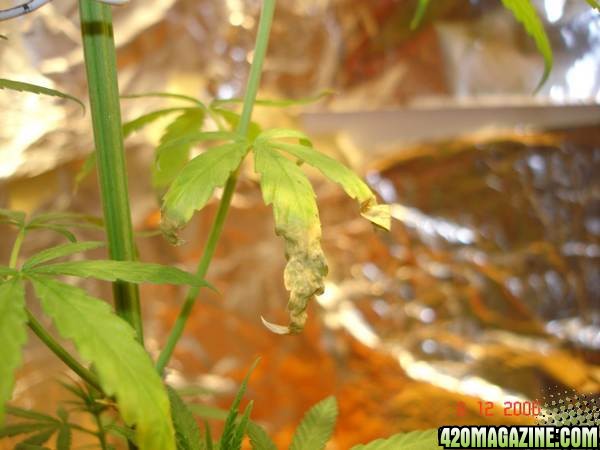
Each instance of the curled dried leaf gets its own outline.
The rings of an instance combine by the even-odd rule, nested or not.
[[[263,319],[263,323],[272,331],[278,334],[298,333],[303,329],[307,316],[306,310],[308,303],[315,295],[323,292],[325,277],[327,273],[327,265],[320,243],[321,231],[314,191],[308,180],[297,165],[274,150],[267,147],[255,147],[255,168],[261,176],[261,187],[265,203],[273,205],[276,233],[285,240],[285,253],[288,262],[284,271],[284,285],[290,293],[288,308],[290,319],[289,325],[285,326],[273,324]]]

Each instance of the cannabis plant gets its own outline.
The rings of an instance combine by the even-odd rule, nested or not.
[[[110,4],[125,3],[120,0],[78,0],[95,148],[81,176],[96,167],[103,208],[103,218],[60,212],[27,216],[20,211],[0,210],[0,222],[15,229],[14,244],[6,264],[0,267],[0,424],[7,413],[16,420],[0,429],[0,437],[19,437],[18,449],[42,449],[53,438],[57,449],[71,449],[72,433],[91,435],[102,450],[114,448],[108,436],[119,438],[131,448],[146,450],[207,449],[238,450],[247,435],[254,450],[268,450],[277,448],[262,428],[251,420],[252,402],[240,413],[239,408],[248,380],[246,376],[229,411],[223,413],[224,427],[220,438],[213,438],[207,424],[201,431],[192,412],[174,389],[164,383],[163,374],[202,288],[212,288],[205,278],[225,223],[242,162],[252,160],[265,204],[272,206],[276,234],[284,240],[287,263],[282,277],[289,294],[287,324],[263,323],[273,332],[281,334],[300,333],[306,323],[308,302],[323,290],[328,265],[321,247],[321,227],[315,194],[302,166],[313,166],[357,201],[357,212],[382,230],[390,227],[389,207],[378,203],[372,191],[353,171],[316,149],[307,135],[294,129],[263,129],[251,119],[254,105],[288,106],[291,102],[256,100],[276,1],[264,0],[245,97],[239,101],[216,100],[207,105],[195,98],[178,94],[142,94],[179,99],[181,106],[153,111],[122,125]],[[212,197],[217,188],[224,188],[203,254],[194,275],[173,267],[138,261],[132,229],[123,138],[162,117],[176,116],[166,129],[157,148],[152,173],[153,185],[161,192],[162,232],[173,245],[182,243],[177,234]],[[73,399],[57,408],[56,416],[9,406],[16,371],[20,365],[27,327],[79,377],[63,384]],[[138,287],[140,283],[167,283],[189,286],[181,311],[156,362],[145,351]],[[332,434],[337,415],[337,403],[331,396],[309,409],[291,441],[291,450],[322,450]],[[545,79],[550,69],[553,57],[546,34],[529,0],[502,0],[533,36],[546,62]],[[437,449],[436,431],[404,433],[354,449]],[[24,260],[21,256],[22,243],[41,229],[61,234],[67,242],[44,250]],[[112,283],[114,307],[65,280],[64,276],[95,279]],[[76,345],[77,357],[56,340],[25,303],[26,292],[29,288],[60,336]],[[80,101],[65,93],[17,81],[0,79],[0,87]],[[30,0],[23,5],[0,12],[0,20],[31,12],[50,0]],[[76,230],[82,228],[96,228],[105,232],[106,241],[78,241]],[[68,257],[106,246],[109,259],[68,261]],[[95,428],[82,427],[72,416],[81,413],[89,415]],[[424,16],[428,1],[419,1],[414,27]],[[205,151],[191,159],[191,148],[201,145]]]

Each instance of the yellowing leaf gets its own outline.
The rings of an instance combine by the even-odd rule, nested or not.
[[[11,280],[0,284],[0,429],[4,418],[4,404],[10,399],[14,383],[14,372],[21,363],[21,349],[27,339],[26,327],[27,317],[25,310],[25,301],[23,285],[21,281],[16,279]]]
[[[192,143],[188,142],[183,142],[178,145],[172,145],[167,149],[164,145],[186,134],[199,131],[204,121],[205,115],[205,111],[200,108],[190,108],[177,117],[166,129],[160,140],[159,146],[156,150],[155,161],[152,172],[152,178],[153,186],[159,188],[165,187],[174,179],[177,174],[185,165],[189,159]]]
[[[374,194],[368,186],[351,170],[332,158],[307,145],[293,144],[274,140],[275,138],[290,137],[306,140],[303,135],[290,129],[287,135],[281,130],[269,130],[258,137],[255,144],[258,147],[269,147],[278,149],[286,152],[298,159],[318,169],[321,173],[332,181],[340,184],[349,197],[356,199],[359,203],[361,215],[378,226],[390,230],[391,217],[389,205],[378,205]]]
[[[246,141],[241,140],[210,148],[190,161],[176,177],[163,199],[162,214],[162,222],[161,226],[166,236],[173,242],[177,242],[176,231],[187,223],[191,218],[194,211],[202,209],[206,204],[217,187],[222,187],[233,172],[237,169],[248,150],[249,146]]]
[[[125,422],[131,426],[135,425],[138,446],[143,450],[175,450],[174,430],[172,426],[169,400],[164,386],[145,350],[135,339],[135,332],[130,325],[111,311],[109,305],[101,300],[90,296],[84,290],[44,277],[32,277],[35,293],[41,301],[44,312],[50,316],[62,337],[73,341],[83,359],[93,364],[98,374],[101,386],[107,395],[115,395],[120,412]]]
[[[262,319],[266,326],[272,331],[279,334],[296,333],[302,330],[306,321],[306,310],[309,300],[315,295],[323,292],[324,285],[323,280],[327,273],[327,267],[324,255],[320,245],[321,229],[315,195],[310,183],[297,165],[276,151],[264,146],[255,146],[255,169],[261,176],[261,188],[265,203],[273,205],[276,233],[285,239],[285,253],[288,261],[284,273],[284,284],[290,295],[288,306],[290,321],[288,326],[274,325]]]

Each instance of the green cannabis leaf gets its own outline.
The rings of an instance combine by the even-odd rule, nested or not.
[[[25,296],[22,282],[15,278],[0,284],[0,402],[0,429],[4,419],[4,404],[10,399],[14,383],[14,372],[20,365],[22,360],[21,351],[27,339],[26,327],[27,317],[25,310]]]
[[[383,229],[389,230],[391,219],[390,209],[388,205],[378,205],[374,194],[364,181],[351,170],[334,159],[314,149],[311,145],[293,144],[279,141],[285,138],[295,138],[303,142],[309,143],[308,137],[298,131],[283,129],[273,129],[262,133],[255,142],[255,146],[276,148],[283,151],[316,168],[325,176],[342,187],[348,196],[358,201],[360,205],[361,215]]]
[[[98,241],[88,241],[90,242],[70,243],[64,244],[46,249],[30,257],[23,265],[23,271],[28,269],[51,260],[60,258],[102,247],[106,244]]]
[[[253,408],[253,401],[250,401],[247,406],[237,426],[230,446],[225,448],[232,450],[241,450],[242,442],[247,430],[250,418],[250,415]]]
[[[169,185],[177,174],[185,165],[189,159],[190,152],[193,142],[183,142],[178,145],[170,145],[168,152],[164,145],[174,140],[191,133],[200,130],[204,122],[205,116],[205,111],[201,108],[189,108],[168,125],[160,140],[159,145],[156,150],[155,161],[152,171],[152,183],[155,188],[163,188]]]
[[[396,450],[400,449],[405,450],[437,450],[442,448],[438,446],[438,433],[436,429],[430,430],[421,430],[404,433],[400,433],[386,439],[379,439],[366,444],[354,446],[351,450]]]
[[[101,260],[90,260],[88,261],[81,261],[57,263],[30,268],[25,272],[30,275],[68,275],[85,278],[93,278],[108,281],[123,281],[133,283],[146,283],[200,286],[210,286],[206,281],[192,274],[173,267],[158,264],[127,261]]]
[[[338,412],[337,403],[334,397],[330,396],[321,401],[308,410],[294,434],[290,448],[290,450],[320,450],[324,449],[333,432]]]
[[[417,10],[416,11],[410,24],[410,29],[415,30],[421,24],[426,12],[428,6],[431,0],[418,0]]]
[[[254,422],[249,422],[247,432],[250,439],[250,443],[253,450],[277,450],[276,446],[264,429]]]
[[[220,442],[220,448],[230,450],[234,450],[234,446],[237,441],[237,436],[240,432],[240,425],[244,427],[244,433],[247,423],[247,418],[244,426],[241,420],[240,423],[236,423],[238,415],[238,409],[242,399],[246,391],[248,382],[251,375],[260,359],[256,359],[249,370],[241,384],[229,410],[229,412],[225,421],[224,427]],[[248,408],[244,414],[244,415],[249,414]]]
[[[85,107],[82,101],[81,101],[75,97],[57,90],[44,87],[29,83],[5,79],[0,79],[0,89],[7,89],[17,91],[49,96],[57,97],[73,101],[80,105],[85,112]]]
[[[596,9],[596,10],[600,11],[600,3],[596,0],[586,0],[586,1],[591,7]]]
[[[545,69],[542,77],[536,89],[537,90],[544,84],[548,77],[552,68],[553,62],[553,56],[552,49],[542,22],[530,0],[502,0],[503,5],[510,11],[511,11],[516,19],[523,24],[526,31],[534,40],[538,49],[544,58]]]
[[[176,177],[163,199],[162,215],[162,222],[161,227],[171,242],[177,242],[176,232],[190,220],[194,211],[202,209],[206,204],[217,187],[222,187],[233,172],[238,168],[249,149],[249,143],[243,139],[211,148],[190,161]]]
[[[187,406],[172,387],[167,386],[167,391],[169,398],[177,446],[177,450],[202,450],[200,432],[195,419]]]
[[[310,299],[323,291],[323,280],[327,273],[327,265],[320,245],[321,231],[318,211],[312,186],[297,164],[282,155],[282,151],[300,162],[304,162],[316,168],[329,179],[341,185],[347,194],[359,202],[361,215],[382,228],[389,229],[391,218],[389,205],[378,205],[374,194],[366,184],[352,171],[332,158],[314,149],[307,136],[299,131],[287,129],[273,129],[262,132],[254,141],[255,169],[261,176],[261,187],[265,204],[273,204],[276,229],[276,233],[284,238],[286,246],[286,257],[288,261],[284,274],[284,283],[290,294],[288,309],[290,313],[290,322],[288,326],[275,325],[263,319],[263,323],[272,331],[281,334],[296,333],[302,330],[306,319],[306,308]],[[299,144],[286,142],[285,139],[298,140]]]
[[[175,450],[174,432],[171,422],[171,416],[168,396],[160,378],[154,368],[151,360],[135,338],[135,332],[127,322],[112,313],[108,304],[96,298],[89,296],[84,290],[41,276],[30,276],[37,296],[41,302],[44,312],[50,316],[62,337],[73,341],[82,357],[93,364],[98,374],[101,386],[107,395],[115,395],[123,419],[129,426],[136,425],[137,442],[142,450]]]
[[[255,143],[255,169],[261,176],[261,189],[265,204],[273,205],[276,233],[285,240],[285,253],[288,261],[284,273],[284,284],[290,295],[288,306],[290,321],[288,326],[275,325],[263,319],[263,323],[272,331],[279,334],[297,333],[303,329],[307,316],[306,310],[309,300],[316,294],[322,293],[324,288],[324,278],[328,271],[326,261],[320,244],[321,229],[315,195],[310,183],[297,165],[269,147]]]

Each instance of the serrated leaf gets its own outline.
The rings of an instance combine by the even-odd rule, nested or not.
[[[303,329],[307,315],[306,310],[309,300],[316,294],[322,293],[327,269],[325,258],[320,244],[321,230],[315,195],[310,183],[298,166],[277,152],[265,146],[255,146],[255,169],[261,176],[261,188],[264,201],[267,205],[273,204],[276,233],[285,240],[285,251],[287,263],[284,273],[284,284],[290,295],[288,306],[290,321],[288,326],[275,325],[263,319],[263,323],[272,331],[279,334],[296,333]]]
[[[231,445],[228,449],[235,450],[241,450],[242,443],[243,439],[246,434],[251,412],[253,408],[253,401],[250,401],[247,406],[239,422],[236,427],[234,435],[232,440]]]
[[[102,247],[106,244],[99,241],[89,241],[91,242],[68,243],[46,249],[30,257],[23,265],[23,270],[26,270],[37,265],[44,263],[51,260],[60,258]]]
[[[201,450],[201,438],[200,431],[194,418],[191,412],[186,405],[173,388],[167,385],[167,390],[169,397],[177,446],[177,450]]]
[[[536,91],[544,84],[548,77],[552,68],[553,62],[553,55],[551,46],[542,22],[539,17],[537,12],[530,0],[502,0],[504,7],[509,10],[520,23],[522,23],[526,31],[534,40],[539,51],[544,59],[545,69]]]
[[[111,312],[109,304],[90,296],[84,290],[44,277],[32,277],[35,293],[40,300],[45,313],[51,317],[59,333],[65,338],[73,341],[83,359],[93,364],[104,392],[109,396],[115,395],[120,413],[127,425],[136,427],[137,442],[141,450],[175,450],[174,430],[172,426],[168,396],[160,378],[154,368],[151,360],[143,348],[135,339],[135,332],[129,324]]]
[[[263,428],[254,422],[249,422],[247,432],[249,437],[252,450],[278,450],[274,443]]]
[[[228,178],[240,165],[248,150],[248,144],[245,140],[234,142],[211,148],[190,161],[178,175],[163,198],[161,229],[172,242],[176,242],[176,231],[185,225],[191,218],[194,211],[202,209],[211,197],[216,188],[224,186]]]
[[[15,446],[15,450],[20,450],[22,445],[33,445],[40,446],[46,443],[52,436],[56,430],[55,428],[45,430],[41,431],[27,438]]]
[[[205,111],[200,108],[191,108],[180,115],[171,123],[167,127],[156,150],[155,161],[152,170],[152,183],[155,188],[162,188],[168,185],[185,165],[189,159],[193,143],[184,141],[177,145],[171,145],[168,147],[165,145],[182,136],[200,130],[203,124],[205,117]]]
[[[6,406],[6,414],[16,417],[22,418],[40,422],[48,422],[52,424],[56,424],[60,422],[55,418],[49,415],[35,411],[36,410],[29,410],[21,408],[10,406]]]
[[[70,426],[67,424],[63,424],[60,428],[58,432],[56,443],[56,450],[69,450],[71,447],[71,441],[72,435]]]
[[[23,434],[29,434],[34,432],[38,432],[42,430],[53,429],[57,426],[53,424],[34,422],[36,423],[23,423],[1,427],[0,428],[0,438],[17,436]]]
[[[431,0],[418,0],[417,8],[410,25],[411,30],[414,30],[421,24],[426,12],[428,6]]]
[[[82,101],[71,95],[61,92],[57,90],[29,83],[10,80],[0,78],[0,89],[7,89],[15,91],[32,93],[34,94],[50,96],[66,99],[73,101],[80,105],[85,112],[85,107]]]
[[[25,295],[22,282],[18,279],[14,279],[0,284],[0,404],[0,427],[4,421],[4,405],[11,397],[14,384],[14,372],[22,364],[22,348],[27,339],[26,327],[27,317],[25,310]]]
[[[251,366],[248,371],[238,390],[238,391],[230,407],[228,415],[225,421],[224,427],[220,442],[222,447],[220,448],[229,450],[233,444],[235,438],[236,426],[236,422],[238,415],[238,409],[242,399],[246,391],[248,382],[251,375],[260,360],[256,359]]]
[[[256,148],[274,148],[283,151],[316,168],[325,176],[342,187],[348,196],[358,201],[360,205],[360,214],[365,218],[381,228],[389,230],[391,225],[391,213],[388,205],[378,205],[374,194],[365,182],[360,179],[354,172],[334,159],[307,145],[293,144],[274,140],[285,138],[294,138],[303,139],[303,134],[292,130],[274,129],[260,135],[255,142]]]
[[[99,260],[79,261],[59,263],[39,266],[28,269],[25,273],[45,275],[67,275],[85,278],[93,278],[108,281],[123,281],[133,283],[146,283],[200,286],[210,286],[207,282],[194,275],[171,266],[164,266],[159,264],[128,261]]]
[[[315,405],[306,413],[294,434],[290,448],[290,450],[320,450],[324,449],[333,432],[338,412],[337,403],[334,397],[330,396]]]
[[[437,450],[441,448],[438,444],[438,435],[437,430],[420,430],[406,433],[399,433],[389,438],[376,440],[366,444],[354,446],[351,450],[396,450],[400,449],[405,450]]]

